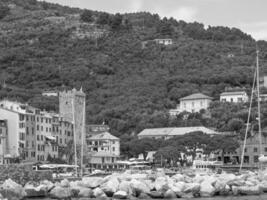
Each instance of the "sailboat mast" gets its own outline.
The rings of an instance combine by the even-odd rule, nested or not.
[[[260,110],[261,112],[260,107],[260,98],[259,83],[259,61],[258,54],[259,56],[259,52],[257,49],[256,54],[257,54],[256,61],[257,78],[257,95],[258,99],[257,97],[258,102],[257,100],[258,104],[258,122],[259,138],[259,144],[260,142],[259,146],[260,148],[259,152],[261,156],[262,153],[262,140],[261,125],[261,117],[260,112],[261,114]]]
[[[85,133],[85,105],[86,107],[85,102],[84,100],[83,105],[83,118],[82,127],[82,131],[81,135],[82,133],[81,150],[81,176],[83,176],[83,159],[84,151],[83,153],[84,149],[84,145]]]
[[[73,128],[74,144],[74,152],[75,166],[75,170],[76,176],[78,176],[77,161],[77,154],[76,139],[76,133],[75,118],[75,110],[74,103],[74,99],[73,97],[72,104],[72,112],[73,124]]]

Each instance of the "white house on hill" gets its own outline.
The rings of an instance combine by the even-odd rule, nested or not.
[[[223,102],[228,102],[237,103],[248,102],[248,98],[249,100],[247,93],[244,91],[226,91],[228,92],[224,92],[220,94],[220,101]]]
[[[213,98],[208,96],[201,93],[197,93],[181,98],[180,100],[180,104],[178,104],[176,109],[171,109],[169,112],[170,115],[176,115],[180,113],[181,112],[185,112],[183,111],[194,113],[194,112],[198,112],[203,109],[205,110],[208,109],[209,105]]]

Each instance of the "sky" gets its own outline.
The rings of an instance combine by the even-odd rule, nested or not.
[[[254,38],[258,40],[267,40],[267,14],[266,10],[267,6],[267,0],[44,0],[46,1],[74,7],[84,8],[92,10],[105,11],[111,13],[124,13],[146,11],[159,14],[162,17],[172,17],[178,20],[183,20],[187,22],[192,22],[196,21],[202,23],[206,26],[210,25],[213,26],[221,26],[236,27],[249,34]]]

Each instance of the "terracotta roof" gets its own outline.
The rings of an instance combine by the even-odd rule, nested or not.
[[[87,139],[92,140],[119,140],[119,138],[114,136],[107,132],[103,132],[105,133],[101,133],[93,136]]]
[[[140,136],[170,136],[183,135],[191,132],[200,131],[207,134],[219,134],[219,133],[211,129],[207,128],[203,126],[198,126],[194,127],[181,127],[163,128],[145,129],[137,135]]]
[[[182,98],[179,100],[187,100],[202,99],[213,99],[213,98],[208,96],[201,93],[196,93]]]

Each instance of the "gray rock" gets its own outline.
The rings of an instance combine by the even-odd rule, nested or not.
[[[173,199],[177,198],[177,197],[174,191],[173,191],[169,189],[170,190],[167,190],[164,194],[164,198],[167,199]]]
[[[23,199],[26,195],[26,194],[23,187],[10,179],[7,179],[2,185],[0,189],[0,193],[3,197],[9,199],[7,200],[13,199],[11,200],[19,199]]]
[[[30,198],[35,197],[45,197],[47,194],[47,187],[44,185],[37,185],[39,184],[28,182],[30,183],[26,183],[25,187],[24,185],[24,190],[26,194],[26,197]]]
[[[83,177],[81,182],[79,183],[83,186],[94,189],[95,188],[99,187],[103,182],[104,181],[103,178],[99,177]]]
[[[128,194],[124,191],[118,191],[114,193],[113,198],[114,199],[127,199]]]
[[[115,192],[118,191],[119,185],[120,184],[118,178],[113,177],[106,182],[99,187],[103,190],[103,191],[108,197],[112,197]]]
[[[49,194],[49,195],[51,198],[62,199],[70,199],[72,197],[72,193],[70,188],[58,186],[57,186],[51,190]]]
[[[151,198],[148,194],[144,193],[140,193],[138,197],[138,199],[151,199]]]
[[[154,199],[162,199],[164,196],[162,192],[156,191],[150,191],[150,193],[148,193],[149,196]]]

